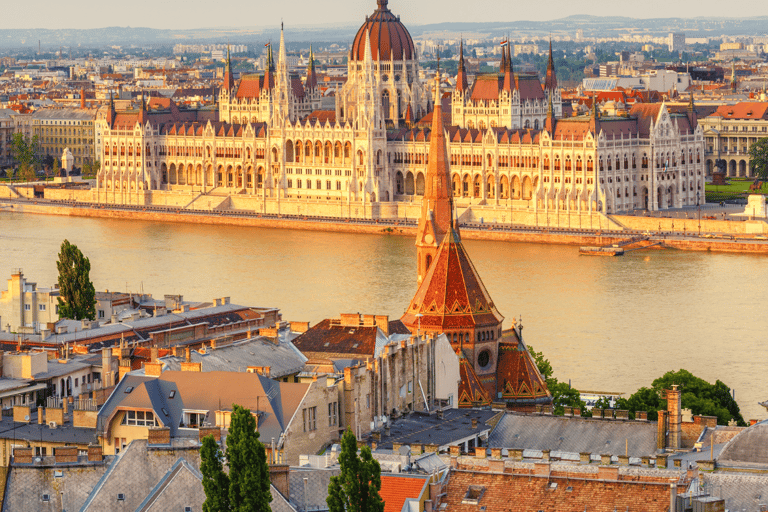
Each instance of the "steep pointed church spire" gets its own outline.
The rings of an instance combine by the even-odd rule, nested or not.
[[[439,246],[447,234],[451,232],[453,217],[453,208],[450,171],[450,162],[447,150],[447,143],[444,126],[442,104],[440,90],[440,77],[438,72],[435,79],[434,109],[432,113],[432,125],[430,135],[430,147],[424,194],[422,201],[422,209],[416,244],[417,248],[418,267],[417,271],[418,281],[420,284],[426,274]]]
[[[456,85],[456,90],[460,92],[465,92],[468,88],[468,83],[467,76],[465,71],[465,67],[463,47],[463,38],[460,44],[460,53],[457,76]]]
[[[549,58],[546,75],[545,84],[545,89],[549,91],[554,91],[557,87],[557,81],[554,63],[553,57],[552,42],[550,37],[549,48]]]
[[[311,91],[317,87],[317,79],[315,67],[315,63],[313,51],[310,44],[310,50],[307,69],[307,77],[305,87],[307,91]]]
[[[223,88],[231,92],[234,87],[234,79],[231,66],[231,61],[229,45],[227,45],[227,54],[225,71],[223,83]]]
[[[515,88],[515,83],[514,74],[513,70],[512,63],[511,51],[508,43],[505,49],[506,53],[505,63],[505,67],[503,71],[504,79],[503,86],[503,90],[511,93]]]

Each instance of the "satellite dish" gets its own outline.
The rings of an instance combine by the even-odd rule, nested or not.
[[[29,415],[25,415],[24,419],[26,420],[24,421],[28,421],[30,420],[30,416]]]

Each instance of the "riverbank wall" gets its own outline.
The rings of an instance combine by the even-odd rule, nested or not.
[[[9,202],[7,210],[22,213],[147,221],[154,222],[172,222],[251,227],[274,229],[285,229],[415,237],[417,228],[413,225],[387,224],[373,222],[321,220],[315,219],[277,218],[254,216],[238,216],[219,214],[193,214],[180,211],[123,210],[115,208],[95,208],[79,206],[55,205],[39,202]],[[599,246],[622,242],[637,234],[615,231],[603,231],[578,233],[551,231],[547,229],[509,231],[498,226],[485,225],[481,228],[469,227],[462,228],[462,237],[467,240],[555,244],[578,246],[582,245]],[[659,234],[650,236],[650,240],[661,241],[663,247],[681,250],[768,254],[768,241],[736,239],[689,239]]]

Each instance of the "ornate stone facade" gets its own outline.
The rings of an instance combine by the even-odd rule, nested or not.
[[[390,218],[416,217],[424,191],[432,110],[431,85],[419,81],[420,63],[408,31],[388,8],[388,1],[378,0],[378,7],[357,33],[349,59],[347,81],[337,96],[335,110],[319,110],[322,102],[312,58],[304,81],[288,72],[283,34],[276,64],[270,48],[264,75],[243,77],[236,83],[228,66],[217,110],[182,111],[171,101],[154,98],[137,110],[117,113],[112,106],[102,109],[97,121],[102,138],[101,165],[94,201],[137,204],[169,204],[168,199],[186,193],[190,201],[175,206],[210,209],[225,203],[265,213],[313,213],[339,217]],[[672,112],[662,104],[638,105],[627,115],[610,117],[597,114],[561,118],[562,106],[552,59],[543,85],[535,74],[515,73],[507,50],[500,73],[477,77],[471,85],[461,65],[456,90],[445,102],[452,190],[457,208],[478,210],[489,221],[576,225],[575,221],[633,209],[661,210],[695,205],[704,193],[704,139],[692,105],[688,112]]]

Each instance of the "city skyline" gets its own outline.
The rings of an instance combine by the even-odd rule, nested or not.
[[[283,4],[267,5],[242,2],[233,2],[224,9],[212,9],[209,3],[196,0],[185,2],[183,12],[177,3],[158,4],[144,0],[137,0],[130,11],[120,12],[119,18],[115,18],[115,10],[107,9],[91,0],[78,0],[65,4],[48,0],[43,0],[34,16],[30,16],[22,4],[11,5],[0,24],[0,29],[89,29],[122,26],[167,29],[187,29],[277,26],[282,22],[295,26],[311,26],[357,24],[374,6],[373,0],[350,2],[346,0],[330,0],[321,4],[304,0]],[[461,21],[466,22],[519,21],[523,20],[544,21],[575,15],[603,16],[612,12],[615,6],[606,0],[575,4],[561,0],[552,0],[549,8],[543,9],[534,4],[511,7],[500,0],[487,0],[482,10],[473,9],[455,0],[424,0],[416,4],[395,0],[389,6],[399,13],[404,23],[414,25]],[[638,19],[661,18],[722,16],[725,12],[720,4],[688,0],[671,5],[657,0],[651,0],[643,11],[632,11],[631,16]],[[768,6],[756,9],[754,4],[743,0],[737,0],[729,5],[728,14],[738,13],[747,16],[768,16]],[[229,12],[238,13],[234,18]]]

